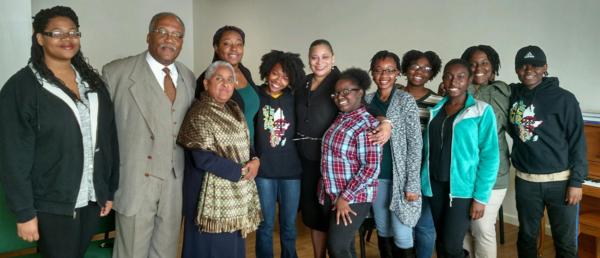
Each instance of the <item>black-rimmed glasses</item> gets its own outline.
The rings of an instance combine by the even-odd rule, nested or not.
[[[345,97],[349,95],[352,91],[359,91],[362,89],[355,88],[353,89],[343,89],[343,90],[330,94],[331,98],[334,98],[340,95],[343,97]]]

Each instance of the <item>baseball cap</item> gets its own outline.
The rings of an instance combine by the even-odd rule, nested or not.
[[[546,60],[546,56],[544,52],[541,48],[537,46],[530,45],[520,49],[517,53],[515,59],[515,68],[519,68],[526,64],[530,64],[536,67],[544,66],[547,62]]]

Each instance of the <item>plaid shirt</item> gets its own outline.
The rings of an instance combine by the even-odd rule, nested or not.
[[[324,135],[322,143],[322,158],[321,165],[322,177],[318,194],[320,203],[323,204],[327,195],[333,204],[339,195],[351,203],[371,202],[375,199],[378,181],[377,179],[380,169],[382,150],[381,146],[373,144],[367,137],[368,132],[380,123],[366,111],[365,106],[348,113],[340,113]]]

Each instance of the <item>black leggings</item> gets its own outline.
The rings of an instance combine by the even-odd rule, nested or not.
[[[441,182],[431,179],[431,185],[433,196],[429,198],[432,213],[437,236],[436,243],[436,249],[438,257],[451,258],[464,258],[463,240],[470,225],[470,210],[472,199],[458,198],[453,198],[450,202],[449,193],[449,182]]]
[[[74,215],[69,216],[38,212],[37,216],[38,222],[38,229],[40,236],[38,245],[43,257],[48,258],[78,258],[83,257],[86,250],[90,243],[92,237],[98,230],[100,218],[100,207],[94,202],[90,202],[87,206],[76,209]]]

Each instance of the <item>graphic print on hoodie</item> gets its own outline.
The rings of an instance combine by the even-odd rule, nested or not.
[[[519,100],[513,104],[510,110],[510,122],[519,128],[519,138],[524,142],[530,141],[534,141],[534,142],[538,140],[538,135],[534,134],[534,130],[544,122],[537,119],[535,115],[535,106],[531,103],[528,107],[523,100]]]
[[[262,113],[264,117],[264,130],[269,132],[269,139],[271,147],[281,146],[285,146],[286,142],[285,133],[290,125],[289,121],[286,121],[285,116],[283,110],[279,107],[274,108],[269,105],[265,105],[262,109]]]

